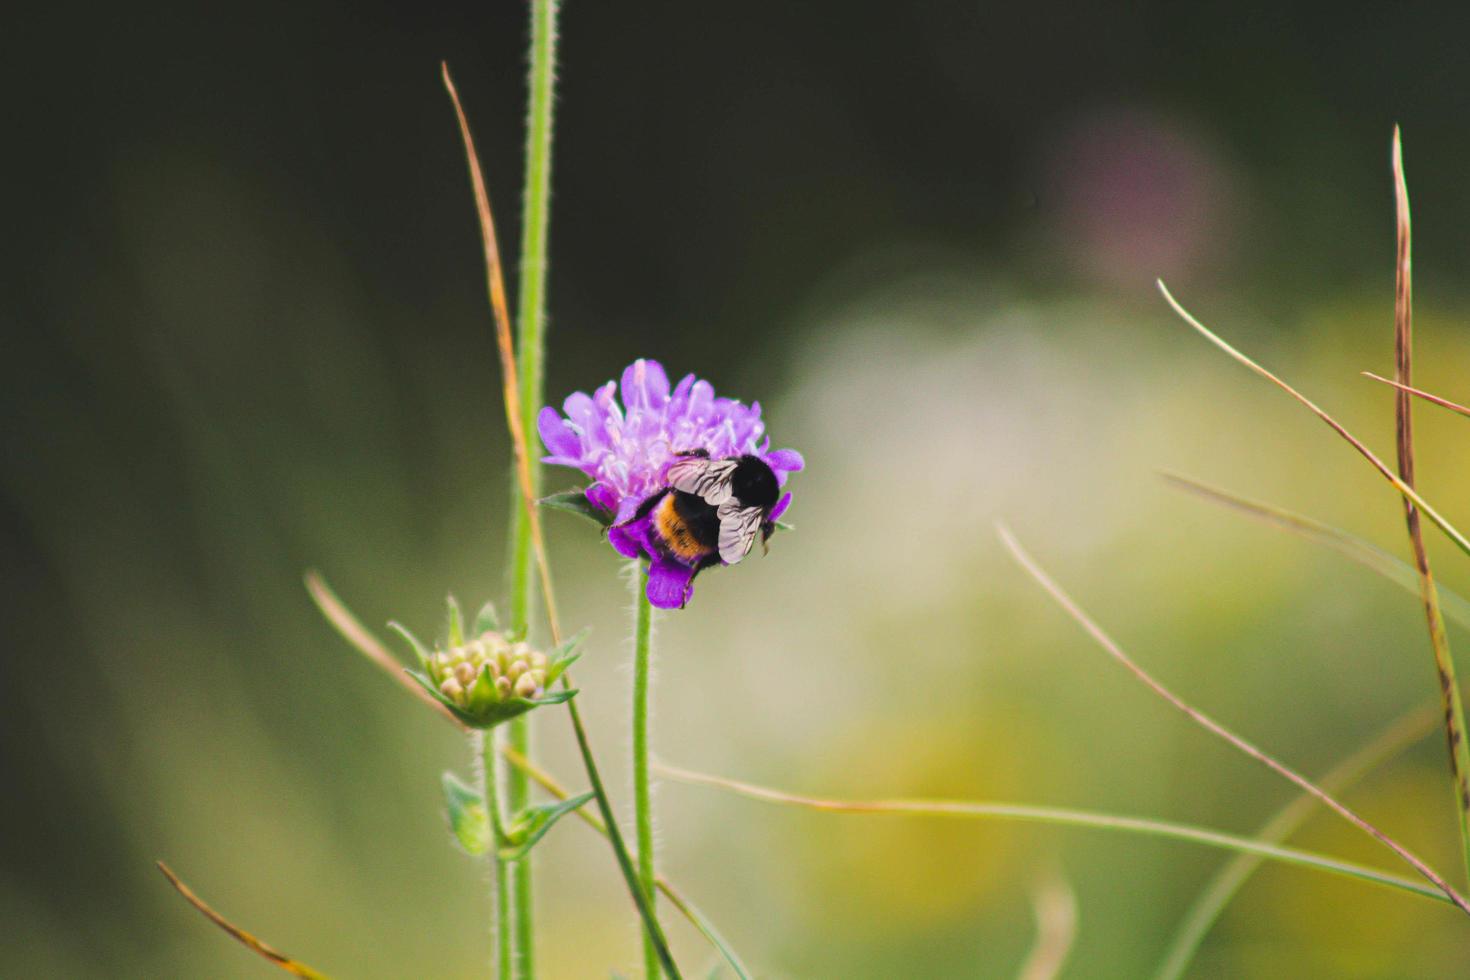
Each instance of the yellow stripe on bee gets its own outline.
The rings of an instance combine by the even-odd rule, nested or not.
[[[677,557],[686,562],[694,562],[709,554],[710,550],[697,542],[687,525],[678,514],[674,506],[674,495],[669,493],[657,506],[654,515],[654,523],[660,537],[667,548]]]

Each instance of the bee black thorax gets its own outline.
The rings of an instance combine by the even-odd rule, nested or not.
[[[740,456],[731,479],[731,489],[734,496],[743,506],[769,509],[776,504],[779,494],[779,485],[771,467],[758,457],[753,455]]]

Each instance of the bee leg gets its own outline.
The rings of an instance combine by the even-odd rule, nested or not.
[[[711,455],[708,449],[702,448],[696,448],[688,450],[675,452],[675,456],[688,458],[690,457],[708,459]]]
[[[620,528],[646,517],[670,491],[664,488],[644,501],[630,518],[626,521],[611,526]]]
[[[774,522],[767,521],[762,524],[761,529],[761,542],[764,556],[769,554],[769,547],[768,542],[770,538],[776,530],[776,526]]]
[[[722,564],[717,554],[713,554],[701,559],[699,563],[695,565],[689,580],[689,586],[685,596],[692,594],[692,586],[694,581],[703,569]],[[679,606],[682,610],[687,604],[687,599]]]

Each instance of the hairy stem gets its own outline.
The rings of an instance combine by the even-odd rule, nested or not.
[[[512,886],[510,865],[501,858],[499,852],[506,842],[505,826],[499,798],[500,764],[494,731],[476,730],[472,738],[476,759],[476,768],[479,776],[478,785],[491,823],[493,842],[489,855],[493,866],[494,912],[495,975],[502,980],[512,977],[513,945],[513,931],[511,894]]]
[[[652,633],[652,607],[646,595],[650,570],[644,560],[634,559],[633,585],[635,614],[632,725],[632,762],[635,824],[639,882],[650,903],[655,901],[655,869],[648,740]],[[659,977],[659,962],[649,937],[644,935],[645,977]]]
[[[544,395],[546,260],[550,210],[550,181],[559,0],[533,0],[529,68],[529,97],[517,319],[519,330],[517,340],[521,377],[519,410],[522,432],[535,432],[535,417]],[[530,523],[520,506],[512,509],[512,568],[511,625],[514,630],[528,631],[535,599],[532,565],[535,560]],[[531,855],[514,864],[513,875],[516,918],[516,977],[527,978],[534,976],[534,921]],[[513,813],[529,803],[529,781],[518,769],[508,773],[507,796]],[[510,743],[523,754],[530,755],[530,715],[511,721]],[[541,483],[540,466],[529,466],[532,497],[539,496]]]

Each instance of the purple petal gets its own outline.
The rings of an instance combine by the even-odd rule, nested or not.
[[[563,404],[563,411],[568,419],[585,430],[591,426],[595,415],[594,401],[586,393],[578,391],[573,393],[567,397]]]
[[[780,449],[765,455],[765,461],[772,469],[791,472],[803,470],[804,466],[804,459],[798,451],[791,449]]]
[[[674,560],[660,557],[651,564],[646,594],[653,607],[664,609],[674,609],[683,607],[692,595],[693,569]]]
[[[640,546],[637,537],[629,532],[625,527],[614,526],[608,529],[608,538],[609,542],[619,554],[627,558],[638,558],[641,554]]]
[[[651,515],[626,523],[619,523],[610,528],[608,532],[609,541],[618,552],[626,557],[633,558],[644,556],[652,557],[655,553],[650,536],[652,521]]]
[[[669,395],[669,382],[663,367],[657,361],[638,359],[625,370],[622,376],[622,393],[623,403],[629,410],[638,409],[661,410],[667,402]]]
[[[581,456],[581,442],[574,432],[567,428],[561,415],[553,408],[548,406],[541,409],[537,421],[539,433],[544,444],[553,456],[576,459]]]
[[[586,499],[594,506],[609,513],[615,513],[618,503],[616,491],[602,483],[594,483],[585,490]]]
[[[791,493],[787,492],[781,497],[773,507],[767,519],[768,521],[773,522],[777,521],[788,508],[791,502],[792,497]]]

